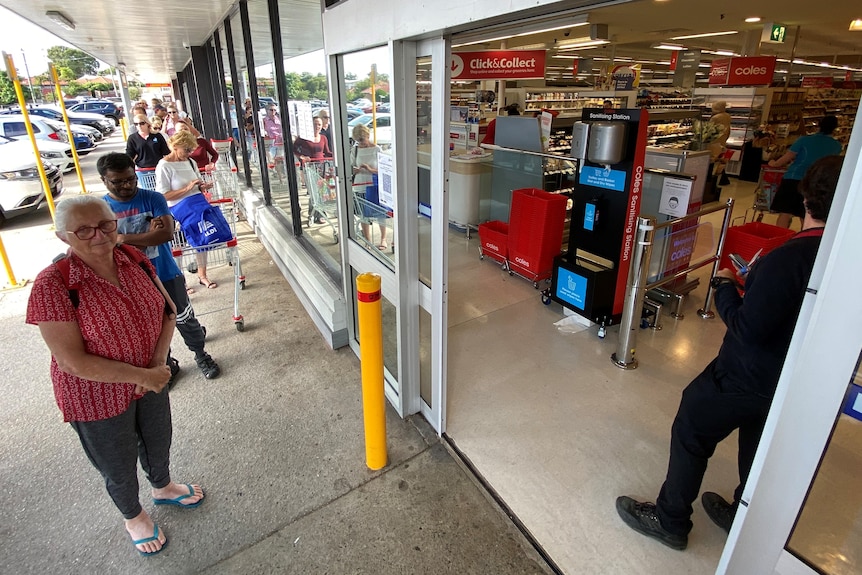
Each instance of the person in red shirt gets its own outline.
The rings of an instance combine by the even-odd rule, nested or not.
[[[137,248],[117,245],[117,219],[105,201],[96,195],[79,195],[59,202],[56,212],[56,235],[70,247],[64,261],[48,266],[36,277],[28,303],[26,322],[37,326],[51,353],[50,373],[56,400],[65,420],[74,428],[90,461],[103,477],[108,493],[125,519],[125,527],[136,549],[144,556],[159,553],[168,542],[164,534],[140,505],[137,466],[138,457],[151,485],[154,504],[196,508],[203,501],[204,493],[199,485],[174,483],[170,475],[171,413],[167,384],[171,375],[166,359],[176,319],[175,308],[148,259]]]
[[[327,139],[325,135],[321,133],[323,123],[321,117],[316,117],[313,121],[314,134],[310,140],[297,137],[294,142],[294,153],[300,160],[304,169],[305,163],[323,161],[333,156]],[[310,200],[309,205],[309,223],[322,224],[326,222],[316,209]]]

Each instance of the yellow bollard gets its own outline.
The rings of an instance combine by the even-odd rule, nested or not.
[[[127,127],[126,118],[121,118],[120,120],[120,124],[122,132],[123,139],[125,142],[128,138]]]
[[[369,470],[379,470],[386,466],[387,461],[384,382],[382,335],[381,288],[381,279],[378,274],[364,273],[356,277],[358,322],[359,329],[363,408],[365,429],[366,461]]]
[[[80,163],[80,159],[77,152],[73,134],[65,105],[65,103],[60,84],[59,77],[53,63],[49,62],[49,71],[55,86],[55,90],[58,103],[62,113],[67,132],[75,166],[82,194],[86,194],[87,192]]]
[[[20,283],[16,280],[1,237],[0,238],[0,258],[2,260],[8,280],[8,286],[2,289],[11,289],[23,287],[27,284],[26,280]]]
[[[32,125],[29,120],[29,113],[13,59],[9,54],[3,51],[2,55],[6,65],[7,73],[12,81],[24,121],[25,127],[33,149],[37,168],[45,194],[51,216],[53,223],[55,211],[55,206],[47,177],[36,141]]]

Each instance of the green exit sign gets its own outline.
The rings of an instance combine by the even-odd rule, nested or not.
[[[761,42],[772,43],[784,43],[786,36],[787,26],[779,23],[766,23],[764,27],[761,39]]]

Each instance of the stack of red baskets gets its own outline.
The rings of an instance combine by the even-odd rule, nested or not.
[[[751,260],[757,252],[761,251],[761,256],[765,255],[770,251],[783,244],[796,233],[792,230],[759,222],[752,222],[737,226],[733,226],[728,228],[720,262],[720,269],[727,268],[733,270],[734,268],[729,258],[729,254],[737,254],[747,261]]]
[[[509,270],[535,282],[551,277],[554,257],[560,254],[568,198],[564,195],[551,193],[532,188],[513,190],[510,215],[507,258]]]

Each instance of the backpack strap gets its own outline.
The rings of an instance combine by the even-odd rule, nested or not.
[[[74,286],[70,285],[70,264],[66,253],[57,255],[53,260],[53,263],[55,267],[60,273],[72,304],[76,310],[79,306],[78,285]]]

